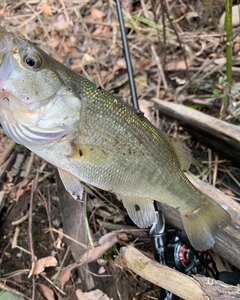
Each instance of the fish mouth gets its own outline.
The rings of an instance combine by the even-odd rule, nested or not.
[[[13,39],[12,35],[8,32],[2,27],[0,27],[0,80],[7,79],[13,70],[14,66],[13,57],[12,55]]]

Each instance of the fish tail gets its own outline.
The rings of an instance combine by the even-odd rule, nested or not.
[[[209,197],[203,194],[202,195],[202,204],[199,208],[187,213],[181,215],[184,227],[185,230],[191,244],[196,250],[205,250],[210,249],[215,242],[215,237],[218,230],[225,227],[230,223],[231,219],[229,213],[213,200]]]

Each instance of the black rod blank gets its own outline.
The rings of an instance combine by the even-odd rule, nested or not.
[[[129,48],[127,39],[126,35],[125,26],[122,13],[120,0],[116,0],[116,3],[118,16],[120,27],[123,45],[125,56],[127,66],[128,76],[130,88],[132,99],[133,105],[135,109],[139,110],[139,108],[136,90],[133,72],[132,65],[130,57]]]

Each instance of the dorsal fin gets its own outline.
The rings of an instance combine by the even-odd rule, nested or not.
[[[179,141],[175,138],[166,134],[166,136],[170,144],[180,163],[180,167],[182,171],[188,171],[189,168],[191,164],[191,150],[183,143]]]

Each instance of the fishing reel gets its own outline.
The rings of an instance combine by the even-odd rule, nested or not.
[[[152,225],[149,232],[153,246],[155,259],[161,263],[177,270],[187,275],[198,274],[202,275],[206,275],[209,264],[213,262],[210,253],[207,251],[196,251],[191,245],[186,235],[183,231],[177,230],[165,230],[165,222],[163,214],[158,211],[156,212],[157,218],[157,222]]]
[[[180,239],[178,236],[173,236],[166,244],[165,250],[165,254],[166,264],[170,267],[175,269],[187,275],[198,274],[206,276],[207,270],[205,265],[211,262],[211,258],[210,254],[206,251],[196,253],[184,243]],[[199,259],[201,256],[201,260]],[[203,262],[204,259],[204,266]]]

